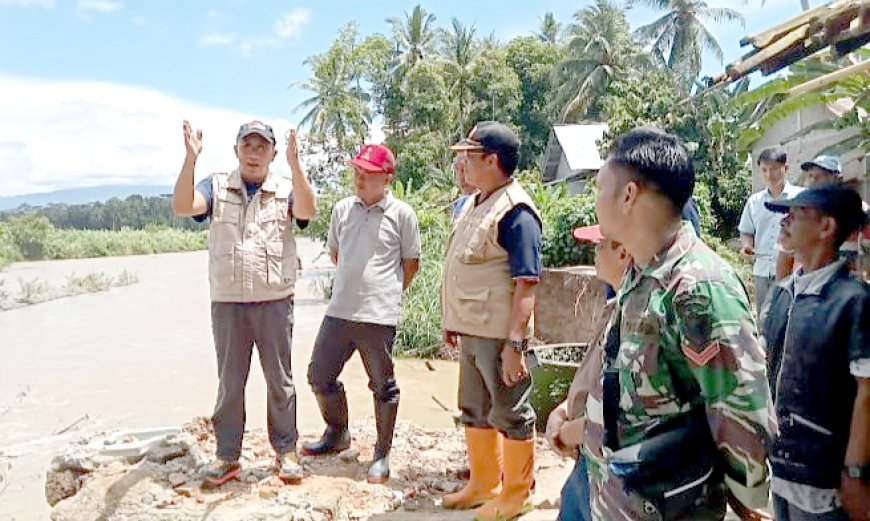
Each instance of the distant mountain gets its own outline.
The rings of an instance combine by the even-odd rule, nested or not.
[[[147,197],[173,193],[173,187],[168,185],[105,185],[101,186],[69,189],[50,192],[9,196],[0,196],[0,210],[16,209],[23,204],[34,206],[45,206],[55,203],[80,204],[100,201],[102,202],[115,197],[122,199],[135,194]]]

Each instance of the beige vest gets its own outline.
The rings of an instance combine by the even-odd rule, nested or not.
[[[211,300],[218,302],[258,302],[283,299],[293,294],[297,270],[296,247],[288,201],[292,188],[291,180],[270,172],[257,193],[249,200],[240,174],[237,170],[230,174],[218,173],[211,176],[214,196],[209,237],[209,275]]]
[[[498,244],[498,225],[500,220],[517,205],[523,204],[531,208],[539,220],[541,216],[529,196],[515,179],[506,186],[496,191],[482,203],[463,211],[448,241],[442,287],[442,304],[443,326],[446,330],[485,338],[506,339],[508,335],[514,286],[510,271],[507,251]],[[531,337],[531,320],[525,336]]]

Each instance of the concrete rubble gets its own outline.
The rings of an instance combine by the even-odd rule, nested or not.
[[[461,487],[467,477],[464,440],[461,429],[424,429],[403,421],[397,425],[391,460],[392,479],[385,485],[369,485],[365,480],[375,438],[372,420],[358,422],[353,428],[353,446],[340,455],[317,458],[300,458],[307,476],[300,485],[288,486],[277,480],[274,468],[274,454],[263,431],[246,432],[241,462],[244,467],[240,479],[215,490],[202,489],[197,470],[213,456],[214,436],[209,420],[200,418],[184,426],[181,436],[171,436],[139,458],[125,460],[100,455],[94,443],[98,438],[84,439],[66,449],[54,459],[46,480],[46,498],[53,507],[52,519],[56,521],[115,520],[291,520],[295,521],[384,520],[455,520],[472,518],[469,512],[448,512],[440,509],[440,497]],[[555,519],[560,488],[574,463],[552,454],[541,440],[536,456],[537,482],[534,501],[539,510],[523,519],[531,520]],[[312,433],[299,442],[314,439],[316,435]]]

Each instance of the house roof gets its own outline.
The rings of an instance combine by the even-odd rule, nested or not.
[[[547,160],[544,177],[552,180],[563,153],[572,173],[587,170],[597,170],[603,165],[604,160],[600,155],[598,147],[598,141],[603,138],[608,129],[608,125],[600,123],[592,124],[575,124],[555,125],[552,130],[551,138],[548,147]]]
[[[712,79],[712,85],[730,83],[759,69],[765,76],[771,74],[787,66],[830,46],[835,55],[842,56],[870,42],[870,0],[840,0],[809,10],[760,34],[742,39],[740,43],[744,46],[750,45],[754,48],[741,58],[727,66],[725,72]]]

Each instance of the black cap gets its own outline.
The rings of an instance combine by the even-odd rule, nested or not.
[[[450,148],[457,151],[468,151],[477,150],[489,153],[497,153],[507,174],[512,174],[517,164],[520,142],[516,133],[506,125],[495,121],[484,121],[477,124],[470,132],[467,138],[462,140]]]
[[[780,213],[787,213],[789,208],[800,207],[817,209],[824,213],[833,217],[841,228],[850,233],[861,228],[867,221],[868,217],[862,208],[862,200],[858,193],[851,188],[840,184],[835,184],[818,188],[806,189],[793,198],[780,201],[763,203],[769,210]]]

